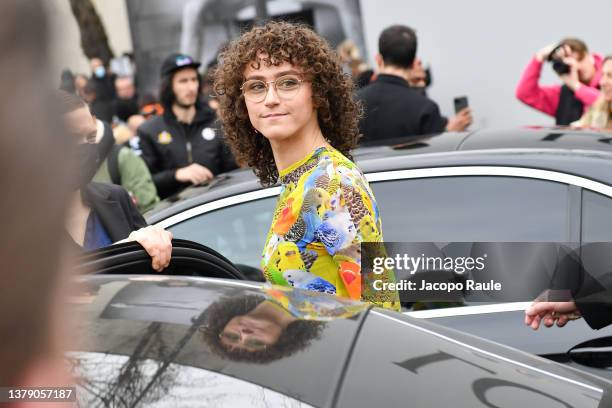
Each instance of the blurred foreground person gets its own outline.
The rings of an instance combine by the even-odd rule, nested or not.
[[[358,97],[363,103],[365,112],[360,124],[360,130],[363,135],[361,142],[367,142],[411,136],[440,133],[446,131],[464,131],[472,122],[471,109],[465,108],[449,120],[440,114],[438,105],[424,95],[422,87],[414,87],[409,81],[414,82],[413,78],[420,65],[420,61],[417,57],[417,39],[416,32],[408,26],[396,25],[384,29],[379,38],[379,53],[376,57],[379,72],[376,80],[358,91]],[[421,82],[415,83],[420,86]]]
[[[516,90],[516,97],[521,101],[537,110],[554,117],[556,125],[568,125],[581,117],[587,108],[591,106],[599,97],[599,82],[601,77],[602,59],[601,55],[589,52],[585,43],[577,38],[566,38],[558,44],[548,45],[537,52],[525,69]],[[563,83],[562,85],[542,86],[539,83],[542,67],[546,61],[551,62],[553,68]]]
[[[91,182],[104,158],[100,154],[96,141],[97,127],[86,104],[78,96],[59,90],[57,96],[58,104],[62,111],[65,125],[77,145],[78,175],[79,179],[75,186],[68,212],[67,229],[73,241],[85,250],[93,250],[120,242],[135,241],[141,244],[151,257],[153,270],[161,271],[170,263],[172,234],[158,227],[148,226],[131,199],[127,191],[118,185]]]
[[[601,95],[597,101],[592,105],[579,121],[572,123],[572,126],[593,128],[600,129],[612,129],[612,54],[604,59],[602,67],[602,76],[600,81],[601,91]]]
[[[5,0],[0,2],[0,14],[4,17],[0,28],[0,48],[3,54],[0,63],[1,92],[0,99],[0,158],[4,170],[0,173],[0,183],[3,193],[0,203],[0,222],[3,226],[0,241],[0,340],[0,387],[64,387],[72,385],[63,356],[70,334],[65,324],[71,320],[64,306],[69,275],[66,271],[68,262],[62,238],[67,198],[70,190],[70,159],[73,148],[65,138],[60,140],[54,136],[56,120],[45,110],[50,107],[45,96],[52,85],[46,83],[48,30],[47,21],[40,1]],[[42,406],[35,402],[14,401],[9,407]],[[71,403],[53,403],[54,407],[75,405]]]
[[[154,117],[140,126],[138,130],[142,155],[152,174],[159,195],[162,199],[174,194],[191,185],[196,185],[212,180],[216,174],[231,170],[237,167],[223,139],[220,129],[216,122],[216,114],[207,104],[203,104],[200,100],[202,81],[196,69],[201,65],[189,56],[180,54],[172,54],[165,59],[161,68],[160,98],[164,109],[163,115]]]

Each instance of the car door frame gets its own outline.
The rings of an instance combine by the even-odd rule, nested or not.
[[[150,257],[141,245],[136,242],[126,242],[105,247],[95,251],[88,252],[78,259],[76,269],[77,273],[89,273],[93,271],[98,274],[121,274],[121,270],[129,266],[145,263],[150,263]],[[173,265],[179,263],[188,263],[201,265],[210,269],[213,273],[209,276],[201,276],[208,277],[241,280],[247,280],[243,273],[229,260],[214,250],[196,242],[180,239],[173,239],[171,261],[168,269],[172,269]],[[158,274],[150,268],[149,273]],[[168,274],[161,271],[161,275]],[[181,274],[174,274],[174,276],[181,276]]]

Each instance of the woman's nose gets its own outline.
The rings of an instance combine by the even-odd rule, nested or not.
[[[273,106],[280,103],[279,98],[276,90],[274,84],[269,84],[269,85],[266,91],[266,95],[264,101],[266,106]]]

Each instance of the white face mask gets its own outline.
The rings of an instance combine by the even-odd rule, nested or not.
[[[104,66],[97,66],[94,71],[94,75],[98,78],[102,78],[104,77],[106,72]]]

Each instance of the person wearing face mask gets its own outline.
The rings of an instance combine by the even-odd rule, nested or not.
[[[95,57],[90,60],[90,66],[92,74],[90,81],[94,91],[95,91],[95,100],[90,102],[96,104],[96,115],[102,120],[109,123],[112,121],[114,114],[114,101],[116,97],[115,85],[114,82],[116,76],[108,71],[103,62],[100,58]]]
[[[590,53],[585,43],[577,38],[565,38],[558,44],[548,45],[537,52],[525,69],[516,89],[516,97],[525,104],[537,110],[554,117],[556,125],[567,125],[579,119],[584,113],[600,96],[599,87],[603,57],[596,53]],[[561,80],[563,84],[544,86],[539,84],[542,67],[546,61],[551,62],[553,68]]]
[[[142,155],[152,174],[159,195],[162,199],[174,194],[191,185],[196,185],[212,180],[217,174],[235,169],[237,165],[223,140],[223,136],[214,111],[200,100],[202,81],[197,69],[201,65],[186,54],[172,54],[164,60],[161,69],[160,99],[164,109],[163,115],[153,117],[138,128],[138,133]]]
[[[98,129],[95,121],[83,120],[92,117],[88,107],[78,96],[62,91],[57,91],[57,101],[63,117],[64,124],[70,135],[78,140],[77,157],[80,172],[73,196],[69,204],[66,229],[74,243],[85,250],[93,250],[120,242],[135,241],[141,244],[151,257],[153,269],[160,271],[167,267],[170,261],[172,246],[171,242],[172,234],[158,227],[147,225],[126,190],[117,185],[97,183],[91,181],[102,162],[107,151],[107,140],[113,138],[110,129],[105,125],[106,136],[102,138],[103,149],[95,142]]]

